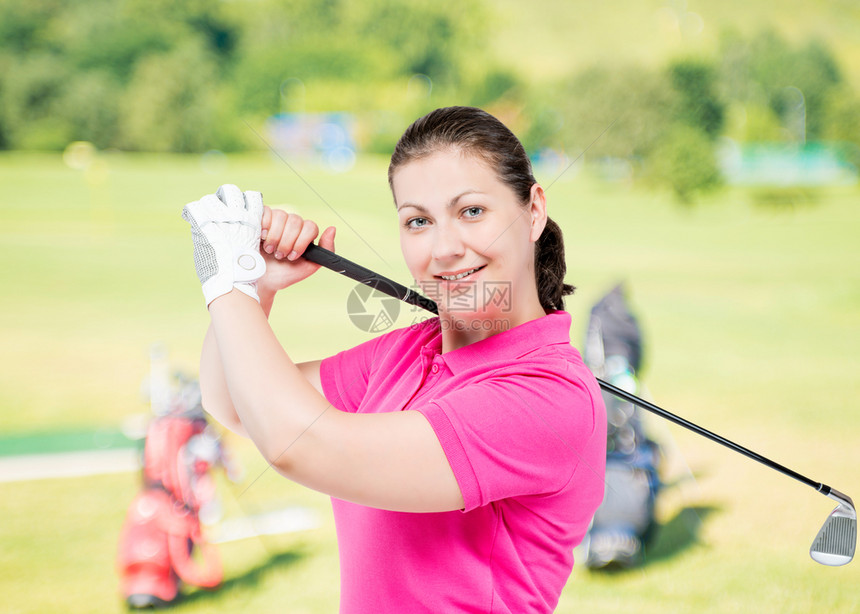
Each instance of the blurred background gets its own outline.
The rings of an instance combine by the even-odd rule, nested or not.
[[[145,428],[157,404],[152,381],[175,369],[192,380],[207,321],[181,207],[227,182],[262,191],[268,203],[338,228],[337,249],[349,258],[407,284],[386,177],[387,157],[406,125],[432,108],[454,104],[478,105],[501,118],[524,142],[566,238],[574,345],[582,346],[590,305],[623,280],[643,330],[645,358],[640,380],[658,404],[850,495],[860,496],[858,347],[860,343],[860,4],[847,0],[726,1],[618,0],[614,2],[479,0],[332,0],[112,1],[0,0],[0,454],[0,584],[4,612],[123,610],[115,559],[126,510],[140,488],[139,459]],[[640,567],[607,575],[576,567],[557,611],[858,611],[856,563],[836,569],[819,567],[805,554],[831,503],[792,481],[676,427],[648,422],[665,455],[665,487],[657,504],[658,532]],[[225,585],[212,593],[187,586],[176,610],[330,612],[338,606],[337,552],[328,500],[274,476],[247,441],[226,434],[220,439],[244,470],[242,477],[214,474],[221,511],[213,526],[291,506],[313,511],[316,522],[293,531],[221,543]],[[271,324],[294,360],[320,359],[373,336],[349,319],[351,282],[324,270],[281,296]],[[390,325],[406,326],[419,315],[405,306],[390,315]]]

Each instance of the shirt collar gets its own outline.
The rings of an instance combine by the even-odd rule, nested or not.
[[[567,311],[558,310],[550,312],[545,316],[526,322],[506,331],[491,336],[482,340],[440,355],[454,375],[468,369],[492,360],[507,359],[515,359],[539,347],[558,343],[570,344],[570,334],[571,316]],[[438,317],[434,323],[436,334],[423,346],[437,353],[441,352],[442,340]]]

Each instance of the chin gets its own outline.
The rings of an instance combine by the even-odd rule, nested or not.
[[[459,315],[463,317],[493,317],[499,314],[510,310],[512,293],[513,289],[511,282],[499,281],[491,279],[485,274],[485,270],[481,270],[477,274],[468,277],[461,281],[447,281],[434,277],[424,279],[418,284],[424,294],[438,303],[439,307],[451,315]]]

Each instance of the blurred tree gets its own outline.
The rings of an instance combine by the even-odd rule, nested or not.
[[[518,97],[525,86],[520,79],[511,71],[501,68],[488,69],[473,87],[469,104],[473,106],[482,107],[506,97]]]
[[[310,89],[315,81],[330,82],[336,79],[372,90],[388,91],[384,84],[422,74],[429,78],[434,90],[461,86],[466,65],[482,48],[487,32],[480,18],[479,1],[429,0],[410,2],[403,0],[371,0],[360,3],[332,0],[322,3],[305,0],[259,0],[254,13],[237,16],[241,23],[241,34],[236,43],[236,60],[232,77],[241,93],[238,101],[242,112],[265,116],[284,110],[282,83],[297,79]],[[405,95],[400,101],[378,97],[372,104],[376,108],[394,110],[400,103],[411,104]],[[330,101],[329,105],[337,107],[339,101]]]
[[[616,157],[634,160],[645,158],[658,143],[672,122],[671,110],[677,101],[677,95],[664,73],[637,66],[595,66],[578,73],[554,90],[553,95],[547,90],[538,91],[538,96],[546,98],[552,95],[552,106],[559,110],[561,118],[560,134],[546,136],[549,145],[560,143],[567,149],[578,153],[587,149],[588,157]]]
[[[137,1],[85,0],[73,3],[38,0],[31,2],[0,0],[0,49],[4,49],[11,68],[0,73],[0,91],[3,98],[3,108],[0,112],[0,146],[43,149],[62,149],[72,139],[90,140],[102,147],[125,145],[140,149],[141,145],[122,138],[118,133],[119,101],[139,63],[148,56],[166,53],[181,41],[196,37],[195,31],[187,22],[171,20],[150,9],[145,11],[144,3]]]
[[[68,72],[66,63],[54,55],[40,52],[20,57],[6,56],[0,91],[0,125],[2,125],[3,139],[10,148],[35,149],[62,149],[72,137],[72,126],[63,114],[59,104],[67,83]]]
[[[10,54],[0,51],[0,150],[9,148],[12,138],[11,131],[13,130],[9,115],[6,111],[6,90],[8,86],[6,82],[10,73],[14,60]]]
[[[119,103],[122,92],[122,88],[118,80],[109,72],[102,70],[91,70],[83,73],[75,79],[69,81],[58,101],[57,106],[69,123],[71,140],[88,140],[101,149],[115,146],[119,120]],[[58,147],[64,147],[66,143],[60,143]]]
[[[51,31],[56,15],[61,14],[65,3],[61,0],[33,0],[25,2],[18,0],[0,0],[0,45],[4,50],[16,54],[22,54],[44,49],[51,44]]]
[[[161,33],[172,42],[170,48],[180,44],[189,38],[199,39],[209,52],[228,62],[233,52],[239,35],[239,25],[226,8],[232,3],[204,0],[124,0],[119,4],[123,22]],[[241,2],[239,9],[248,12],[250,7]],[[110,3],[116,4],[115,0],[100,0]],[[99,0],[86,0],[92,2]]]
[[[273,42],[267,45],[255,43],[246,49],[241,49],[236,65],[230,76],[230,85],[238,91],[237,102],[239,112],[248,115],[266,116],[287,110],[323,110],[319,109],[297,109],[289,97],[301,94],[302,88],[290,88],[290,84],[309,86],[315,81],[341,80],[344,84],[354,84],[372,90],[377,80],[390,74],[385,54],[377,53],[375,49],[357,50],[354,41],[323,41],[312,36],[298,42]],[[330,100],[330,104],[339,109],[347,108],[347,101]]]
[[[408,3],[401,0],[369,0],[360,4],[361,8],[355,12],[355,34],[362,39],[376,41],[383,45],[397,62],[399,73],[404,75],[421,74],[427,75],[433,82],[444,86],[459,85],[463,76],[464,66],[472,55],[483,55],[487,40],[486,16],[479,0],[414,0]]]
[[[529,123],[521,138],[523,145],[530,154],[535,154],[545,148],[565,149],[563,136],[564,118],[555,105],[547,101],[543,96],[528,103],[529,113]]]
[[[860,172],[860,97],[853,91],[847,87],[843,87],[828,98],[828,102],[825,112],[825,131],[824,136],[835,143],[838,148],[843,159],[851,164]]]
[[[702,60],[688,60],[676,60],[670,64],[668,69],[670,82],[678,95],[674,104],[673,115],[677,121],[700,129],[712,138],[716,137],[722,131],[725,115],[725,105],[718,96],[717,71],[713,65]]]
[[[722,35],[720,46],[722,92],[725,99],[748,103],[768,105],[788,128],[796,121],[794,116],[802,114],[804,138],[810,140],[821,138],[824,132],[826,102],[843,80],[836,60],[824,44],[814,40],[795,48],[773,31],[766,31],[747,39],[730,30]]]
[[[655,184],[669,186],[680,202],[689,205],[693,203],[696,196],[714,189],[721,185],[722,181],[716,162],[712,139],[703,129],[679,123],[673,126],[650,155],[645,165],[647,179]]]
[[[727,123],[725,135],[739,142],[778,142],[787,140],[787,134],[778,115],[768,105],[759,103],[750,103],[744,104],[736,103],[731,108],[730,119]]]
[[[776,128],[780,138],[833,138],[835,122],[848,123],[852,101],[831,51],[821,42],[790,44],[772,31],[748,37],[730,33],[722,36],[719,61],[676,60],[663,70],[629,66],[599,65],[554,84],[540,83],[496,64],[490,54],[491,5],[485,0],[255,0],[251,2],[213,2],[207,0],[0,0],[0,148],[31,147],[60,149],[71,139],[91,140],[101,147],[193,151],[212,146],[236,148],[261,146],[242,126],[242,119],[259,124],[269,115],[288,110],[324,111],[349,109],[359,118],[361,139],[376,151],[387,150],[404,124],[435,106],[466,103],[489,108],[511,120],[532,151],[549,145],[577,155],[592,144],[588,157],[621,157],[637,166],[647,160],[675,122],[693,127],[712,138],[726,130],[745,139],[772,138]],[[726,108],[731,109],[731,122],[726,126]]]
[[[173,47],[181,31],[176,24],[164,24],[154,16],[133,20],[127,13],[128,6],[124,3],[117,3],[110,0],[88,0],[84,2],[68,4],[53,20],[51,30],[51,43],[57,53],[61,53],[69,62],[76,75],[93,71],[108,72],[124,86],[131,77],[136,63],[148,55],[164,53]]]
[[[121,145],[128,149],[150,151],[200,152],[209,149],[213,144],[217,84],[215,64],[209,52],[199,43],[190,41],[166,54],[149,56],[139,62],[131,81],[121,100],[119,123]]]
[[[725,122],[725,106],[718,93],[716,68],[702,60],[677,60],[663,70],[652,70],[632,65],[619,67],[595,66],[577,74],[556,88],[544,88],[538,93],[545,106],[537,114],[526,136],[530,146],[562,147],[574,156],[585,150],[587,159],[615,158],[629,162],[636,176],[656,187],[669,187],[680,201],[687,204],[693,202],[696,196],[720,185],[721,179],[714,151],[714,140],[720,134]]]

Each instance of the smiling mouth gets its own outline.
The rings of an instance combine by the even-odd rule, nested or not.
[[[456,275],[438,275],[433,277],[437,277],[436,278],[448,281],[457,281],[463,279],[472,274],[483,269],[487,265],[483,265],[463,272]]]

